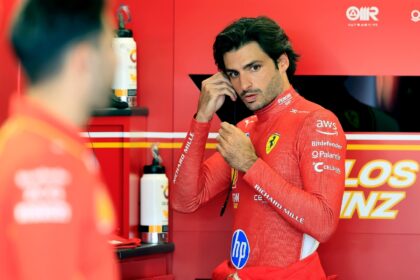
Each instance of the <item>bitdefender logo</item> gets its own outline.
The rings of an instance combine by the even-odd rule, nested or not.
[[[346,11],[346,16],[349,21],[348,26],[351,27],[377,27],[379,19],[378,20],[379,11],[378,7],[373,6],[371,7],[362,7],[350,6]]]

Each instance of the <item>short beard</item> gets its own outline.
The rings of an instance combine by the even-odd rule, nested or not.
[[[247,106],[249,110],[255,111],[259,110],[269,105],[279,94],[283,92],[283,83],[282,83],[280,74],[275,74],[272,78],[264,91],[264,99],[262,103],[256,108],[250,108]]]

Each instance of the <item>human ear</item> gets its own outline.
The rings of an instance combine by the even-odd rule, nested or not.
[[[277,62],[278,68],[281,72],[286,72],[289,66],[289,61],[288,57],[286,53],[284,53],[278,58]]]

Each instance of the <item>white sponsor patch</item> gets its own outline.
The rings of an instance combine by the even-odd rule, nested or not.
[[[67,170],[62,168],[38,167],[38,168],[27,170],[18,170],[15,175],[15,184],[22,192],[22,200],[15,205],[14,212],[14,217],[16,222],[22,224],[45,223],[67,223],[71,220],[72,214],[72,209],[70,205],[67,201],[67,194],[66,189],[71,181],[71,176]]]
[[[245,127],[246,127],[250,124],[254,122],[255,121],[251,119],[247,119],[243,122],[245,122]]]
[[[335,148],[340,150],[342,149],[342,145],[328,141],[312,141],[311,144],[314,147],[319,147],[317,146],[324,147],[330,147]]]
[[[315,130],[319,133],[325,135],[329,135],[331,136],[338,135],[338,132],[336,131],[332,132],[317,130]]]
[[[328,165],[323,162],[315,162],[313,163],[314,169],[317,173],[321,173],[325,171],[333,171],[338,174],[341,174],[341,172],[340,168],[337,167],[332,165]]]
[[[353,21],[370,21],[370,20],[374,21],[378,21],[379,8],[378,10],[378,8],[374,6],[368,7],[362,7],[350,6],[346,11],[346,15],[348,20]]]
[[[290,93],[284,96],[279,99],[278,100],[278,104],[280,105],[284,105],[282,104],[286,105],[290,104],[290,103],[292,100],[292,96]]]
[[[254,188],[261,196],[261,198],[263,198],[268,202],[269,202],[274,206],[290,217],[291,219],[295,220],[301,224],[304,224],[304,218],[299,216],[293,212],[291,210],[284,207],[276,200],[267,193],[260,185],[256,184]],[[254,200],[258,201],[260,198],[260,196],[254,196]]]
[[[416,23],[420,21],[420,11],[416,9],[415,9],[411,11],[411,21],[412,21]]]
[[[300,110],[293,108],[289,111],[292,113],[295,114],[307,114],[310,112],[308,111]]]
[[[338,135],[337,126],[338,125],[334,122],[325,120],[317,120],[316,125],[316,131],[321,134],[328,135]]]
[[[184,148],[183,153],[182,153],[178,162],[177,167],[174,174],[173,183],[175,184],[177,180],[179,173],[184,161],[185,157],[189,150],[194,139],[194,133],[192,132],[190,132],[187,137],[187,141]]]
[[[361,7],[352,6],[348,7],[345,13],[346,17],[348,21],[348,26],[353,28],[366,27],[378,27],[379,17],[379,15],[380,11],[378,7],[374,6],[363,6]]]
[[[341,159],[341,156],[338,154],[332,153],[325,151],[321,151],[315,150],[313,151],[312,152],[312,157],[313,159],[322,158],[332,159],[339,160]]]
[[[237,208],[240,201],[240,193],[232,193],[232,197],[233,205],[235,209]]]
[[[323,120],[317,120],[316,127],[319,128],[329,128],[335,130],[337,130],[337,126],[335,122]]]

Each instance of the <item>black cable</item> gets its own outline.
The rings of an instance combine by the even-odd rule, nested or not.
[[[232,189],[233,185],[233,179],[232,177],[231,183],[229,187],[228,193],[225,200],[220,212],[220,216],[223,216],[227,206]]]
[[[229,188],[228,193],[225,200],[220,212],[220,216],[223,216],[226,209],[233,186],[235,178],[235,174],[236,170],[232,169],[231,180],[231,182]],[[233,107],[233,117],[234,125],[236,125],[236,102],[234,102]]]

